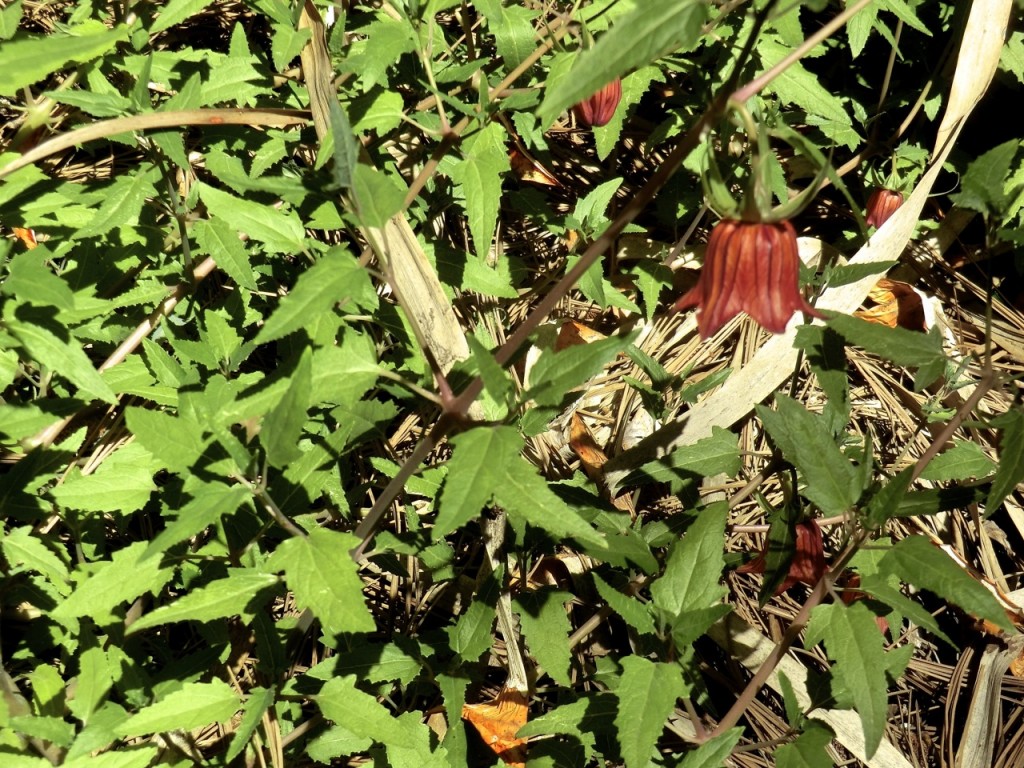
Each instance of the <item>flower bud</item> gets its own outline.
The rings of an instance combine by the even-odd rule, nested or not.
[[[742,310],[771,333],[782,333],[794,312],[800,311],[815,317],[822,317],[802,296],[798,280],[800,259],[795,231],[788,221],[772,222],[752,222],[724,219],[717,224],[712,231],[707,245],[703,268],[696,286],[674,303],[673,311],[698,306],[698,330],[703,339],[710,337]]]
[[[868,226],[881,227],[903,203],[905,196],[900,192],[879,187],[873,190],[868,200],[865,219]]]
[[[622,97],[621,79],[616,78],[587,99],[575,105],[573,111],[578,121],[587,127],[600,127],[605,125],[611,120]]]

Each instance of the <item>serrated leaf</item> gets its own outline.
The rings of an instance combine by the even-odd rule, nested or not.
[[[665,79],[663,74],[658,67],[645,67],[624,77],[621,82],[622,96],[612,118],[605,125],[593,128],[595,150],[599,159],[603,161],[607,159],[618,142],[621,135],[622,128],[630,109],[640,101],[647,91],[652,81]]]
[[[189,730],[214,723],[224,722],[232,717],[242,704],[237,693],[226,683],[220,680],[214,680],[208,683],[187,683],[179,690],[169,694],[160,701],[142,710],[131,717],[116,729],[118,735],[128,738],[166,731]]]
[[[803,732],[792,742],[779,747],[774,756],[777,768],[834,768],[835,764],[827,752],[827,748],[834,736],[828,728],[814,721],[807,721]]]
[[[170,0],[170,2],[163,4],[157,17],[149,28],[149,34],[154,35],[177,24],[194,15],[210,4],[211,0]]]
[[[24,322],[8,316],[4,321],[6,328],[18,341],[33,359],[69,380],[79,388],[84,394],[112,404],[117,402],[117,396],[96,370],[76,339],[65,339],[58,336],[46,327],[32,322]]]
[[[700,511],[688,528],[683,538],[675,542],[670,550],[663,575],[652,584],[650,590],[655,607],[669,623],[686,612],[704,609],[719,603],[728,590],[720,584],[724,567],[724,552],[723,545],[727,506],[717,502]]]
[[[256,686],[248,691],[248,695],[243,707],[243,715],[241,721],[234,733],[225,760],[229,764],[244,751],[260,723],[264,714],[275,701],[276,693],[274,689]]]
[[[489,29],[494,35],[498,54],[504,59],[506,70],[511,71],[534,52],[536,35],[532,24],[536,16],[536,12],[521,6],[504,6],[500,0],[481,0],[475,4],[487,19]]]
[[[499,567],[498,571],[485,579],[478,594],[466,611],[448,631],[451,649],[466,662],[475,662],[491,645],[493,641],[492,628],[495,622],[496,614],[495,610],[500,590],[500,582],[505,571]]]
[[[244,618],[252,616],[247,607],[263,590],[280,582],[277,576],[244,569],[229,569],[228,576],[192,590],[166,605],[159,607],[138,619],[129,629],[129,634],[155,626],[182,621],[208,621],[240,615]]]
[[[691,445],[681,446],[668,455],[644,464],[641,468],[627,477],[623,484],[630,485],[642,482],[668,482],[692,472],[705,477],[720,474],[734,475],[739,471],[741,463],[737,436],[720,427],[713,427],[711,436],[702,439]]]
[[[972,161],[961,179],[961,191],[950,196],[958,206],[988,214],[998,214],[1007,206],[1008,198],[1005,183],[1010,171],[1011,165],[1018,152],[1020,141],[1012,139],[989,150]]]
[[[218,267],[222,270],[239,286],[248,290],[257,290],[257,284],[246,248],[230,225],[217,218],[201,220],[194,225],[193,233],[202,251],[215,259]]]
[[[1018,409],[1013,409],[993,420],[993,426],[1001,430],[999,441],[999,461],[993,481],[986,500],[986,513],[991,516],[1003,501],[1024,479],[1024,412]]]
[[[978,444],[968,441],[954,441],[953,445],[931,461],[920,475],[922,479],[937,482],[985,477],[998,467],[984,452]]]
[[[199,493],[178,510],[174,518],[165,517],[166,527],[151,541],[142,558],[149,558],[157,554],[162,554],[173,545],[181,542],[201,532],[224,517],[233,514],[246,499],[250,497],[250,492],[241,485],[227,485],[216,482],[210,482],[202,485]]]
[[[521,521],[546,532],[558,541],[570,536],[582,544],[590,544],[600,551],[607,548],[606,539],[550,489],[548,484],[537,472],[536,468],[521,456],[508,463],[504,477],[494,492],[496,502],[508,511],[510,522]]]
[[[172,471],[181,471],[187,469],[200,457],[209,441],[204,439],[202,427],[197,423],[181,416],[176,417],[164,412],[135,407],[129,407],[124,414],[128,428],[140,443]]]
[[[827,325],[843,336],[849,343],[860,346],[868,352],[878,355],[898,365],[918,368],[919,372],[913,384],[919,390],[936,380],[945,371],[946,359],[937,325],[926,334],[898,327],[890,328],[849,315],[836,314],[829,318]]]
[[[362,306],[374,307],[376,303],[376,295],[366,272],[350,254],[338,247],[327,252],[315,264],[300,275],[291,292],[283,298],[255,339],[255,344],[261,344],[281,338],[301,328],[307,327],[311,318],[328,311],[337,303],[351,300]]]
[[[510,163],[505,145],[505,130],[496,122],[491,122],[477,134],[473,141],[466,148],[464,158],[452,164],[448,172],[464,197],[469,227],[478,258],[483,258],[489,254],[500,204],[502,175],[510,169]]]
[[[87,724],[113,685],[113,670],[107,656],[99,646],[93,646],[84,650],[78,657],[79,671],[73,699],[68,704],[70,710],[83,724]]]
[[[623,760],[627,768],[645,768],[649,765],[651,754],[677,699],[686,693],[679,665],[652,662],[639,656],[627,656],[621,663],[623,671],[619,686],[615,693],[619,701],[619,705],[615,720]]]
[[[628,624],[642,634],[655,634],[654,620],[649,609],[637,600],[617,590],[609,584],[595,571],[592,575],[596,589],[600,597]]]
[[[743,733],[743,728],[732,728],[703,743],[695,749],[689,752],[680,764],[678,768],[717,768],[728,764],[728,759]]]
[[[314,527],[306,538],[292,538],[280,544],[272,559],[274,567],[283,568],[288,586],[293,592],[300,608],[310,608],[320,622],[326,635],[331,635],[373,631],[377,627],[362,595],[363,584],[358,575],[357,566],[347,553],[360,543],[352,534]]]
[[[593,47],[579,55],[568,75],[557,81],[547,92],[538,113],[542,124],[550,125],[561,112],[588,97],[613,79],[655,61],[662,56],[676,51],[689,49],[697,42],[706,13],[706,5],[698,0],[647,0],[619,18],[611,29],[599,38]]]
[[[514,601],[529,651],[537,662],[554,681],[567,687],[571,687],[570,669],[571,653],[568,641],[571,628],[565,604],[574,598],[570,593],[554,589],[543,588],[535,591],[522,593]]]
[[[145,506],[156,487],[153,477],[158,467],[151,454],[140,443],[132,442],[121,447],[100,464],[97,470],[89,475],[73,475],[66,482],[51,489],[50,495],[64,508],[90,512],[134,512]]]
[[[297,445],[305,424],[310,403],[312,388],[312,348],[305,346],[294,371],[290,377],[288,387],[274,408],[264,418],[260,436],[260,441],[266,452],[268,463],[275,467],[284,467],[302,456],[302,452]]]
[[[807,630],[807,643],[812,644],[823,638],[830,659],[834,660],[833,672],[850,693],[863,726],[866,754],[871,757],[877,749],[885,732],[888,694],[885,672],[886,666],[883,637],[870,610],[860,602],[847,606],[840,604],[820,605],[815,608]]]
[[[767,88],[785,101],[793,103],[810,114],[819,116],[843,125],[851,125],[851,120],[840,99],[823,86],[819,77],[806,69],[798,62],[786,68]],[[757,48],[766,69],[775,64],[789,54],[791,49],[766,35],[759,37]]]
[[[989,621],[1010,632],[1014,631],[1013,626],[999,602],[984,586],[967,573],[948,556],[923,536],[910,536],[897,543],[883,558],[880,565],[880,573],[891,574],[903,581],[928,590],[954,603],[966,611]]]
[[[59,622],[88,615],[99,626],[111,619],[114,608],[147,592],[153,593],[160,589],[173,575],[172,568],[162,569],[160,559],[143,559],[147,542],[137,542],[114,553],[110,561],[92,564],[87,579],[77,582],[75,591],[49,614]]]
[[[17,31],[23,15],[23,4],[22,0],[14,0],[0,10],[0,40],[6,40],[13,36]]]
[[[927,609],[919,603],[907,597],[898,589],[888,584],[885,579],[871,574],[866,574],[861,577],[861,582],[858,589],[868,594],[897,611],[948,644],[952,650],[957,646],[941,629],[937,621]]]
[[[767,430],[786,458],[797,467],[805,484],[803,494],[827,514],[843,514],[855,504],[860,495],[855,468],[839,449],[822,419],[808,411],[793,399],[778,393],[775,398],[777,408],[774,412],[763,406],[757,406],[757,412]]]
[[[67,283],[59,277],[45,264],[45,260],[53,257],[45,246],[40,246],[35,249],[16,254],[7,264],[8,274],[0,285],[0,290],[4,295],[16,298],[19,301],[34,304],[38,306],[52,306],[62,310],[72,310],[75,304],[74,295]]]
[[[68,28],[67,33],[54,33],[4,43],[4,66],[0,68],[0,96],[13,96],[21,89],[37,82],[71,62],[84,63],[104,55],[128,36],[128,27],[122,25],[109,29],[99,21],[91,20],[85,23]]]
[[[448,463],[449,471],[438,500],[438,513],[432,532],[434,538],[439,539],[476,517],[493,498],[494,490],[503,480],[506,465],[511,461],[517,461],[524,442],[515,429],[505,426],[493,428],[474,429],[450,439],[455,449]]]
[[[6,560],[11,575],[23,569],[40,573],[64,595],[68,592],[69,571],[67,565],[52,551],[44,540],[33,534],[31,527],[26,526],[10,529],[0,540],[0,548]]]
[[[128,224],[138,224],[140,213],[147,197],[152,197],[155,193],[154,184],[159,175],[156,169],[150,168],[144,172],[140,169],[134,173],[118,177],[106,190],[101,204],[89,224],[74,233],[73,238],[78,239],[101,235]]]
[[[581,385],[600,372],[604,366],[632,342],[632,337],[614,336],[585,344],[573,345],[559,351],[545,350],[536,361],[530,373],[530,388],[525,396],[540,406],[555,406],[560,404],[568,392]]]
[[[221,219],[239,232],[245,233],[252,239],[262,243],[273,252],[288,253],[298,253],[304,249],[305,230],[298,216],[293,212],[282,210],[269,205],[237,197],[198,181],[196,187],[211,216]]]
[[[363,164],[357,164],[354,169],[353,186],[360,223],[364,226],[379,228],[384,226],[388,220],[402,209],[407,191],[394,177]]]

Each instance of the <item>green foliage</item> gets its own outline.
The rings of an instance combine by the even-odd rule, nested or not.
[[[941,333],[890,329],[845,315],[799,330],[799,384],[744,423],[715,421],[701,440],[672,440],[749,358],[731,346],[712,361],[665,311],[687,278],[669,268],[704,215],[697,153],[665,166],[696,122],[742,182],[748,135],[705,110],[739,86],[793,53],[835,13],[819,0],[767,9],[691,0],[595,0],[551,5],[500,0],[217,4],[202,0],[120,6],[77,0],[52,5],[14,0],[0,10],[0,491],[4,645],[0,689],[0,764],[143,768],[174,761],[185,734],[191,761],[223,765],[365,763],[414,768],[484,762],[459,719],[465,702],[507,681],[512,653],[522,647],[530,695],[530,765],[720,766],[754,744],[739,727],[712,733],[698,745],[678,741],[679,721],[732,704],[706,648],[741,599],[727,570],[744,557],[730,504],[697,496],[756,482],[770,520],[764,600],[787,569],[794,522],[808,504],[875,536],[893,519],[980,506],[988,518],[1018,500],[1024,473],[1024,413],[962,413],[966,427],[994,435],[991,448],[963,428],[925,468],[907,468],[908,449],[850,424],[866,406],[846,361],[850,345],[914,372],[917,391],[946,379],[920,422],[975,375],[974,360],[955,360]],[[837,166],[884,145],[921,93],[905,53],[955,41],[944,27],[955,8],[882,0],[786,69],[745,106],[793,146],[770,166],[770,190],[781,201],[833,152]],[[852,602],[816,606],[804,644],[825,643],[830,704],[856,709],[870,750],[884,737],[887,693],[916,650],[897,631],[904,621],[951,646],[960,636],[907,583],[1011,630],[1005,610],[980,581],[923,538],[871,541],[848,563],[862,579]],[[952,159],[962,184],[951,200],[985,215],[990,241],[1021,242],[1024,176],[1017,139]],[[772,752],[779,766],[826,766],[830,734],[783,685],[793,739]],[[626,437],[640,403],[657,426],[613,498],[600,469],[601,454],[627,465]],[[531,311],[542,304],[554,318],[592,321],[608,338],[557,348]],[[606,126],[577,125],[570,108],[618,77],[623,96]],[[891,173],[909,186],[925,163],[924,138],[892,148]],[[809,215],[796,223],[852,256],[859,211],[829,230]],[[896,264],[825,264],[813,285],[846,286]],[[1013,31],[1002,54],[1004,74],[1024,82],[1024,37]],[[563,439],[570,414],[596,425],[590,454]],[[927,135],[945,93],[926,99],[914,132]],[[584,275],[567,294],[553,294],[555,281],[586,259]],[[654,176],[669,183],[642,211],[631,211]],[[645,243],[642,256],[607,234],[610,225]],[[826,526],[826,554],[834,558],[848,531]],[[1010,304],[1010,278],[992,281],[994,298]],[[795,399],[805,384],[824,393],[812,406]],[[996,323],[992,336],[1012,351],[1012,333]],[[882,63],[898,45],[881,102]],[[430,281],[429,306],[409,301]],[[556,180],[543,183],[524,150]],[[477,410],[461,392],[483,389]],[[889,621],[892,649],[875,620]]]

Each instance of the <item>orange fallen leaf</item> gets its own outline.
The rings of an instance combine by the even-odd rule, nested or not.
[[[509,158],[511,169],[520,180],[545,186],[562,187],[561,182],[523,148],[516,146],[509,151]]]
[[[606,336],[576,321],[568,320],[561,325],[554,347],[555,351],[560,351],[571,346],[590,343],[594,341],[606,338]]]
[[[477,704],[467,704],[463,706],[462,717],[475,728],[485,742],[503,762],[515,768],[526,768],[526,739],[516,738],[516,733],[527,722],[528,714],[527,697],[522,691],[504,688],[494,701]]]
[[[608,460],[606,455],[596,442],[590,431],[578,413],[573,412],[570,427],[570,447],[580,459],[585,474],[592,480],[601,484],[603,477],[602,467]]]
[[[31,229],[19,227],[12,227],[12,230],[15,236],[29,249],[34,249],[38,244],[33,230]]]
[[[927,331],[922,295],[908,283],[881,278],[867,296],[876,306],[854,312],[856,316],[871,322],[892,327],[900,327],[911,330]]]

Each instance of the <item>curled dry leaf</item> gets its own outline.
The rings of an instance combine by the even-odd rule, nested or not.
[[[821,529],[814,519],[795,524],[796,539],[794,552],[786,578],[777,588],[774,594],[778,596],[799,582],[814,586],[820,579],[827,569],[823,552],[823,543]],[[736,572],[745,573],[764,573],[766,552],[762,551],[754,560],[739,567]]]
[[[38,245],[34,230],[20,227],[12,227],[12,230],[15,236],[29,249],[33,249]]]
[[[550,172],[524,149],[517,146],[509,150],[509,158],[511,169],[519,180],[544,186],[561,187],[561,182]]]
[[[526,760],[526,739],[516,738],[516,733],[527,722],[528,714],[527,697],[523,692],[505,687],[493,701],[477,704],[467,704],[463,706],[462,717],[474,727],[485,742],[503,762],[515,768],[525,768]]]
[[[900,327],[910,330],[927,331],[927,325],[923,294],[908,283],[882,278],[868,294],[868,299],[874,304],[869,308],[856,311],[854,315],[867,321],[892,327]]]

